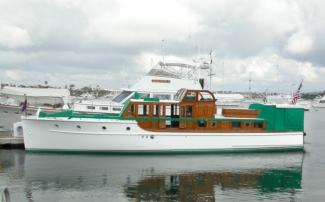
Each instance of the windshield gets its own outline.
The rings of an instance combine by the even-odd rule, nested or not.
[[[130,95],[133,93],[130,91],[122,91],[122,93],[115,97],[112,101],[115,102],[120,103],[121,102]]]
[[[183,87],[182,89],[178,90],[174,97],[174,99],[179,101],[180,100],[181,100],[183,96],[186,91],[185,87],[184,89]]]

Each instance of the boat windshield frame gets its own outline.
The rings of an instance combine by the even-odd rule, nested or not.
[[[135,92],[129,91],[122,91],[121,93],[112,99],[112,101],[118,103],[122,103],[126,98],[130,97],[131,94]]]

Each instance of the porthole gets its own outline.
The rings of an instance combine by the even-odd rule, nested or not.
[[[150,139],[154,139],[154,135],[152,135],[151,134]]]
[[[201,120],[197,122],[199,128],[200,127],[206,127],[207,123],[205,120]]]
[[[263,123],[261,122],[255,122],[254,124],[254,128],[263,128]]]
[[[126,127],[126,130],[129,131],[130,131],[130,127]]]
[[[245,123],[245,126],[248,127],[250,126],[250,123]]]
[[[213,121],[211,124],[212,127],[215,127],[216,125],[215,121],[214,123]]]
[[[57,124],[53,125],[57,128],[59,128],[59,125]]]
[[[79,125],[75,126],[79,129],[81,129],[81,126]]]
[[[234,121],[236,122],[232,122],[232,128],[240,128],[241,124],[242,123],[238,122]]]
[[[106,126],[102,126],[102,129],[105,130],[106,130]]]

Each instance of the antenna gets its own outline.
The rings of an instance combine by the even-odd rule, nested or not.
[[[222,63],[222,93],[224,93],[224,60]]]
[[[212,66],[213,62],[212,57],[212,51],[213,53],[212,49],[209,54],[210,56],[209,72],[208,75],[210,80],[209,83],[210,90],[212,90],[212,76],[216,75],[213,73],[212,72]]]
[[[162,62],[165,63],[165,57],[164,48],[164,44],[165,40],[163,38],[161,41],[161,46],[162,58]]]
[[[252,77],[251,79],[252,72],[249,72],[249,93],[251,93],[251,87]]]

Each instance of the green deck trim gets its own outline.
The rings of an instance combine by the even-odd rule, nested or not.
[[[128,99],[124,104],[124,105],[121,111],[118,116],[121,117],[122,117],[122,116],[127,108],[129,104],[131,101],[131,99]]]
[[[144,98],[144,101],[149,102],[159,102],[159,98]]]
[[[82,150],[60,149],[26,149],[27,152],[34,153],[59,153],[82,154],[112,154],[121,155],[119,154],[128,155],[153,155],[162,154],[160,155],[169,154],[209,154],[216,153],[214,154],[233,153],[249,153],[272,152],[287,152],[300,151],[304,152],[303,146],[294,146],[292,147],[278,147],[256,148],[247,148],[225,149],[195,149],[167,150],[112,150]]]
[[[135,92],[133,96],[134,99],[141,99],[141,95],[137,92]]]

